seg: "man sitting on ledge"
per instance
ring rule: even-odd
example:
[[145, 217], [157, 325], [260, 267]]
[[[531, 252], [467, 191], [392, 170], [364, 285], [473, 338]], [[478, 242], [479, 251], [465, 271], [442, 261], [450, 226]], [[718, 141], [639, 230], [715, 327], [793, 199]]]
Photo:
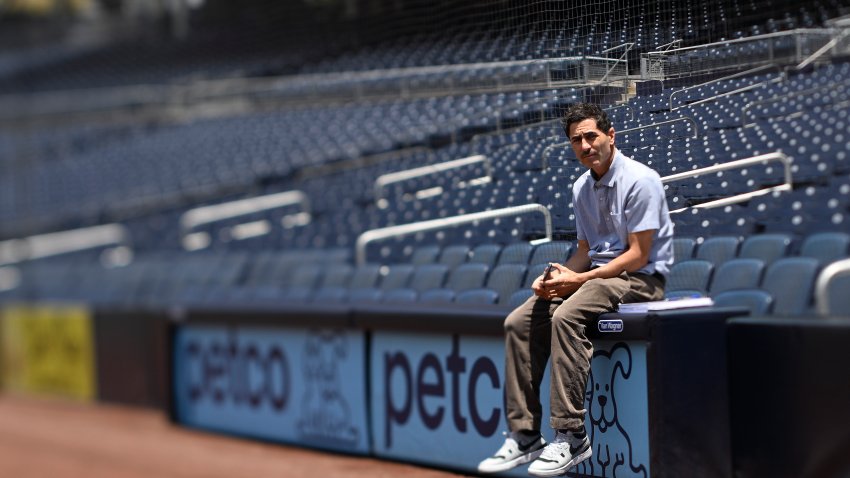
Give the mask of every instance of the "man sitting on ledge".
[[[596, 104], [575, 104], [565, 115], [563, 125], [578, 160], [589, 169], [572, 185], [577, 234], [577, 250], [564, 265], [554, 264], [532, 284], [534, 295], [510, 314], [505, 321], [506, 347], [505, 381], [506, 417], [510, 431], [497, 453], [479, 463], [478, 470], [483, 473], [496, 473], [533, 461], [528, 470], [532, 476], [548, 477], [561, 475], [593, 454], [585, 429], [585, 392], [594, 349], [584, 330], [601, 314], [614, 311], [620, 303], [660, 300], [664, 295], [664, 284], [673, 260], [672, 244], [673, 228], [659, 175], [648, 167], [620, 153], [615, 146], [615, 132], [605, 112]], [[548, 445], [541, 435], [541, 407], [539, 393], [545, 367], [551, 356], [550, 425], [555, 431], [553, 440]]]

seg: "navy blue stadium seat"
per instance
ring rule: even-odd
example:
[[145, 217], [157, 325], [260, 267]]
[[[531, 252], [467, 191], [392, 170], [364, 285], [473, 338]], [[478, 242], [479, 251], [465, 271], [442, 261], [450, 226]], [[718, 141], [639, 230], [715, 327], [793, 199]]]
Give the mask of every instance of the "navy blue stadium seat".
[[462, 264], [450, 271], [448, 279], [446, 283], [446, 288], [459, 292], [470, 289], [483, 287], [490, 269], [486, 264], [476, 263]]
[[470, 254], [470, 248], [464, 244], [455, 244], [444, 247], [439, 257], [439, 263], [446, 265], [450, 268], [454, 268], [461, 264], [467, 262]]
[[436, 263], [440, 252], [440, 247], [436, 245], [418, 246], [413, 252], [410, 261], [413, 265], [432, 264]]
[[673, 239], [673, 250], [675, 263], [693, 258], [693, 255], [696, 248], [696, 239], [689, 237], [677, 237]]
[[494, 266], [502, 250], [502, 246], [495, 244], [482, 244], [477, 246], [471, 251], [471, 255], [468, 262], [482, 264], [492, 267]]
[[486, 289], [474, 289], [468, 290], [458, 293], [455, 302], [465, 304], [496, 304], [498, 300], [498, 293], [493, 290], [484, 288]]
[[770, 293], [774, 300], [772, 312], [774, 315], [793, 316], [804, 314], [811, 310], [813, 299], [813, 290], [820, 264], [817, 259], [806, 257], [786, 257], [774, 261], [767, 269], [760, 288]]
[[539, 264], [544, 264], [552, 262], [564, 264], [572, 253], [573, 245], [570, 241], [550, 241], [536, 246], [528, 263], [533, 266]]
[[523, 288], [514, 292], [510, 297], [508, 301], [508, 306], [512, 308], [516, 308], [524, 303], [531, 297], [534, 295], [533, 291], [529, 288]]
[[793, 239], [789, 234], [775, 233], [754, 235], [746, 238], [741, 245], [738, 257], [758, 259], [762, 261], [766, 264], [770, 264], [775, 260], [788, 255], [792, 245]]
[[773, 297], [768, 292], [758, 289], [741, 289], [737, 290], [726, 290], [713, 296], [714, 307], [746, 307], [750, 316], [762, 316], [770, 314], [773, 302]]
[[385, 266], [381, 268], [381, 276], [380, 289], [385, 291], [407, 287], [413, 274], [415, 267], [411, 264], [400, 264], [393, 264], [389, 266]]
[[816, 258], [823, 265], [848, 257], [850, 253], [850, 234], [842, 232], [823, 232], [809, 235], [803, 240], [799, 254], [800, 256]]
[[486, 288], [494, 290], [498, 293], [498, 302], [501, 304], [506, 304], [513, 293], [522, 287], [527, 267], [523, 264], [503, 264], [495, 267], [490, 273], [486, 282]]
[[709, 286], [714, 268], [714, 264], [710, 261], [699, 259], [693, 259], [675, 263], [672, 267], [666, 283], [665, 292], [668, 297], [694, 294], [707, 295]]
[[422, 303], [433, 304], [448, 304], [453, 302], [456, 295], [454, 291], [449, 289], [433, 289], [422, 292], [419, 296], [418, 301]]
[[[496, 266], [507, 264], [520, 264], [524, 265], [528, 264], [533, 249], [532, 245], [526, 242], [516, 243], [503, 247], [496, 263]], [[476, 259], [473, 255], [473, 261]]]
[[714, 266], [718, 266], [726, 261], [736, 257], [740, 243], [740, 238], [731, 236], [713, 236], [704, 240], [698, 247], [695, 258], [711, 262]]
[[753, 289], [758, 288], [761, 283], [765, 267], [765, 262], [759, 259], [745, 258], [736, 258], [723, 263], [715, 269], [709, 292], [712, 297], [719, 293], [730, 290], [749, 289]]
[[409, 289], [393, 289], [384, 292], [381, 298], [382, 303], [397, 304], [407, 304], [414, 303], [417, 299], [417, 295], [416, 291]]

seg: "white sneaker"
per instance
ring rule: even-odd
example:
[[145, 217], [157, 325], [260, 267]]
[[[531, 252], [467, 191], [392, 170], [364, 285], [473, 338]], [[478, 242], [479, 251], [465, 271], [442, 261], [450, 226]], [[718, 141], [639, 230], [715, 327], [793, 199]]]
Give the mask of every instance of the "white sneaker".
[[556, 431], [555, 439], [546, 446], [541, 455], [529, 466], [528, 473], [533, 476], [540, 477], [553, 477], [566, 474], [568, 470], [588, 458], [592, 455], [592, 448], [587, 435], [580, 439], [576, 438], [572, 433], [563, 433]]
[[540, 436], [530, 440], [523, 435], [517, 432], [508, 433], [503, 431], [503, 434], [506, 438], [504, 443], [494, 455], [480, 462], [477, 469], [481, 473], [495, 473], [508, 470], [520, 465], [527, 463], [539, 457], [546, 445], [545, 440]]

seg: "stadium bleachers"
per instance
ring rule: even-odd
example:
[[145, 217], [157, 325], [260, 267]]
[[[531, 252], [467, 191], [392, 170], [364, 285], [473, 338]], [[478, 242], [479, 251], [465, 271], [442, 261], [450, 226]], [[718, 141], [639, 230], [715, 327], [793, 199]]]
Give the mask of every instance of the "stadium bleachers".
[[[467, 290], [491, 289], [499, 295], [471, 294], [463, 299], [507, 304], [524, 295], [541, 263], [564, 260], [571, 253], [575, 230], [569, 189], [584, 169], [573, 160], [557, 119], [565, 106], [581, 100], [605, 100], [618, 131], [618, 147], [666, 176], [773, 152], [790, 157], [790, 187], [717, 208], [694, 207], [714, 200], [783, 184], [787, 174], [780, 163], [757, 164], [665, 183], [676, 227], [677, 270], [669, 286], [670, 295], [699, 293], [714, 296], [742, 287], [777, 293], [773, 267], [788, 266], [786, 259], [811, 257], [803, 274], [812, 281], [823, 267], [848, 255], [846, 232], [850, 217], [849, 64], [839, 59], [801, 70], [777, 68], [684, 86], [677, 80], [657, 94], [606, 96], [605, 88], [567, 85], [487, 88], [487, 78], [560, 78], [547, 64], [523, 61], [598, 54], [631, 40], [644, 51], [683, 37], [697, 42], [724, 13], [723, 4], [704, 16], [694, 2], [683, 2], [684, 22], [661, 28], [661, 17], [641, 10], [619, 24], [590, 22], [569, 30], [570, 16], [513, 28], [453, 27], [435, 34], [420, 33], [305, 63], [301, 58], [300, 75], [327, 75], [340, 72], [383, 72], [368, 81], [377, 90], [399, 72], [441, 65], [461, 66], [451, 70], [422, 70], [409, 85], [423, 94], [292, 106], [227, 115], [201, 115], [146, 122], [70, 122], [54, 127], [0, 132], [0, 219], [6, 239], [100, 223], [106, 218], [118, 218], [131, 230], [135, 259], [128, 265], [103, 267], [96, 255], [16, 262], [22, 281], [2, 294], [18, 298], [76, 299], [98, 303], [195, 303], [232, 296], [233, 300], [311, 301], [320, 290], [335, 300], [456, 300]], [[352, 250], [359, 236], [369, 230], [519, 205], [542, 204], [551, 214], [555, 242], [534, 247], [527, 242], [542, 236], [545, 226], [536, 216], [507, 217], [386, 240], [369, 249], [369, 265], [354, 265]], [[211, 239], [206, 251], [185, 252], [179, 217], [195, 208], [292, 190], [303, 191], [309, 203], [308, 219], [281, 208], [215, 222], [203, 230]], [[816, 13], [790, 10], [784, 19], [749, 24], [731, 36], [739, 38], [820, 25], [834, 8], [822, 4]], [[376, 177], [480, 155], [490, 162], [424, 175], [384, 187], [376, 199]], [[725, 55], [742, 60], [777, 45], [766, 41], [730, 44], [725, 50], [693, 50], [676, 61], [704, 61]], [[99, 54], [64, 59], [57, 71], [78, 70], [121, 54], [122, 44]], [[788, 307], [780, 296], [754, 309], [795, 315], [812, 309], [810, 289], [807, 297]], [[205, 55], [183, 71], [172, 71], [152, 82], [166, 84], [197, 67], [211, 77], [225, 77]], [[268, 225], [266, 233], [240, 234], [234, 232], [248, 220]], [[162, 72], [151, 62], [136, 80], [157, 77]], [[26, 76], [12, 76], [1, 86], [12, 92]], [[332, 259], [340, 261], [340, 270], [330, 275], [320, 266]], [[479, 92], [452, 92], [450, 85], [479, 85]], [[102, 83], [127, 84], [130, 80], [104, 75]], [[341, 75], [337, 84], [366, 85]], [[72, 90], [79, 80], [71, 74], [63, 87]], [[236, 69], [251, 70], [250, 58]], [[44, 64], [26, 75], [46, 71]], [[200, 47], [187, 43], [180, 52]]]

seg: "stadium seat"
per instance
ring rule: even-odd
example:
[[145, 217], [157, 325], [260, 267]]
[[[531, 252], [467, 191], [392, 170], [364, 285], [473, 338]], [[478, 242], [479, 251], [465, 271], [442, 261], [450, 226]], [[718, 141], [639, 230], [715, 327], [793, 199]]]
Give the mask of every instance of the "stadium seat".
[[523, 288], [516, 291], [512, 294], [508, 300], [507, 305], [512, 309], [517, 307], [525, 303], [528, 299], [534, 295], [533, 291], [529, 288]]
[[498, 293], [493, 290], [484, 288], [486, 289], [474, 289], [468, 290], [458, 293], [454, 302], [464, 304], [496, 304], [498, 300]]
[[414, 303], [417, 299], [417, 295], [416, 291], [409, 289], [393, 289], [384, 292], [381, 298], [382, 303], [397, 304], [409, 304]]
[[666, 285], [665, 289], [667, 297], [680, 296], [683, 294], [692, 294], [707, 295], [713, 272], [715, 266], [710, 261], [699, 259], [692, 259], [676, 263], [671, 268]]
[[502, 246], [495, 244], [483, 244], [473, 248], [468, 262], [487, 265], [489, 267], [493, 267], [495, 264], [502, 250]]
[[758, 289], [741, 289], [737, 290], [726, 290], [713, 296], [714, 307], [747, 307], [750, 316], [762, 316], [770, 314], [773, 302], [773, 298], [768, 292]]
[[711, 262], [716, 267], [724, 262], [737, 256], [740, 240], [738, 237], [728, 236], [713, 236], [704, 240], [698, 247], [695, 258]]
[[448, 267], [442, 264], [423, 264], [415, 267], [410, 283], [409, 287], [415, 291], [420, 293], [430, 289], [436, 289], [442, 287], [449, 270]]
[[418, 301], [422, 303], [433, 304], [445, 304], [452, 303], [456, 296], [455, 292], [449, 289], [433, 289], [422, 292], [419, 296]]
[[468, 261], [470, 253], [470, 248], [464, 244], [454, 244], [444, 247], [439, 257], [439, 263], [447, 266], [452, 269]]
[[380, 289], [384, 291], [395, 289], [407, 288], [414, 271], [414, 266], [411, 264], [393, 264], [389, 266], [380, 268], [382, 276], [380, 284]]
[[461, 264], [461, 265], [450, 271], [449, 277], [446, 284], [446, 287], [458, 293], [470, 289], [483, 287], [484, 285], [490, 268], [487, 265], [478, 263]]
[[773, 315], [792, 316], [800, 315], [809, 311], [812, 303], [813, 288], [819, 268], [819, 263], [816, 259], [808, 257], [788, 257], [775, 260], [767, 269], [760, 288], [769, 293], [774, 299], [772, 311]]
[[490, 273], [486, 282], [486, 288], [494, 290], [498, 293], [498, 302], [501, 304], [507, 303], [509, 299], [514, 292], [522, 287], [526, 272], [526, 266], [523, 264], [503, 264], [495, 267]]
[[731, 290], [750, 289], [758, 288], [761, 283], [763, 274], [765, 268], [765, 264], [761, 259], [743, 258], [736, 258], [725, 262], [716, 268], [714, 274], [709, 291], [712, 297], [720, 293]]
[[758, 259], [769, 265], [775, 260], [786, 256], [790, 251], [793, 239], [789, 234], [771, 233], [773, 234], [760, 234], [751, 236], [746, 238], [741, 245], [738, 257]]
[[803, 240], [799, 254], [800, 256], [816, 258], [823, 265], [848, 257], [850, 253], [850, 234], [839, 232], [823, 232], [809, 235]]
[[[508, 264], [520, 264], [524, 265], [528, 264], [533, 249], [532, 245], [526, 242], [516, 243], [505, 246], [501, 251], [496, 262], [496, 266]], [[473, 262], [475, 259], [473, 255]]]
[[532, 266], [539, 264], [545, 264], [552, 262], [564, 264], [572, 253], [573, 245], [570, 241], [551, 241], [546, 243], [540, 244], [535, 247], [528, 264]]
[[414, 250], [410, 260], [411, 264], [415, 265], [430, 264], [436, 263], [440, 252], [440, 247], [436, 245], [419, 246]]
[[693, 254], [696, 248], [696, 243], [695, 239], [688, 237], [677, 237], [673, 239], [673, 245], [674, 257], [675, 263], [693, 258]]

